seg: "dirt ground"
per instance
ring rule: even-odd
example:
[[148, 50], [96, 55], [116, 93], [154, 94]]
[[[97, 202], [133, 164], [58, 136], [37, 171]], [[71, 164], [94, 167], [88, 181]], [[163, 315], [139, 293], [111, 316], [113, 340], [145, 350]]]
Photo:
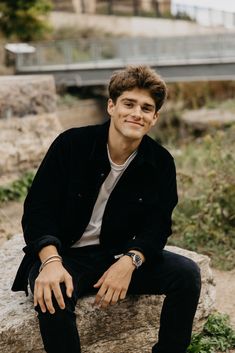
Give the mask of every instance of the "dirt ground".
[[[231, 324], [235, 327], [235, 268], [231, 271], [221, 271], [213, 268], [214, 277], [216, 282], [217, 294], [216, 308], [219, 312], [228, 314], [230, 316]], [[22, 232], [20, 222], [21, 217], [22, 213], [22, 202], [11, 202], [0, 207], [0, 247], [6, 239], [8, 239], [14, 234]]]

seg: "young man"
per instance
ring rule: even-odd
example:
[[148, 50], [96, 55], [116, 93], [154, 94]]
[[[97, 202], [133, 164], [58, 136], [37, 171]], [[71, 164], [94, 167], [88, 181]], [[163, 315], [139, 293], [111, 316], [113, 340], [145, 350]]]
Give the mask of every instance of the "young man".
[[27, 290], [28, 279], [34, 298], [34, 304], [38, 314], [41, 333], [46, 353], [80, 353], [80, 345], [74, 310], [77, 299], [89, 291], [95, 290], [94, 305], [105, 308], [125, 298], [127, 293], [165, 294], [158, 341], [151, 350], [155, 353], [185, 353], [190, 341], [193, 320], [197, 305], [200, 291], [200, 276], [197, 264], [186, 258], [163, 250], [168, 237], [171, 233], [171, 218], [172, 212], [177, 203], [176, 177], [173, 159], [169, 152], [146, 135], [157, 122], [160, 109], [166, 97], [166, 87], [164, 82], [153, 70], [145, 66], [132, 66], [113, 74], [109, 86], [108, 112], [111, 120], [103, 125], [71, 129], [62, 133], [53, 143], [39, 168], [25, 202], [22, 222], [26, 244], [24, 250], [26, 254], [19, 269], [12, 290]]

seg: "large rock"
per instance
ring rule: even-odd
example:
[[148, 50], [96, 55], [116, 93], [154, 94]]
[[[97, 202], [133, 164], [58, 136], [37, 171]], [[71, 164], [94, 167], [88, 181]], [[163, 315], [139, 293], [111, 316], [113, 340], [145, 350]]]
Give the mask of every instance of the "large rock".
[[53, 76], [41, 75], [29, 76], [20, 76], [0, 76], [0, 119], [15, 117], [22, 117], [28, 115], [35, 114], [50, 113], [56, 111], [56, 103], [55, 84]]
[[183, 122], [186, 126], [186, 129], [194, 131], [199, 131], [203, 132], [213, 129], [223, 128], [224, 127], [229, 126], [235, 123], [235, 116], [234, 112], [226, 110], [220, 109], [210, 109], [203, 108], [196, 110], [188, 110], [183, 113], [181, 118]]
[[[156, 333], [159, 326], [159, 320], [161, 308], [163, 300], [163, 296], [150, 295], [142, 295], [140, 296], [129, 296], [123, 301], [104, 311], [99, 310], [92, 307], [94, 296], [88, 296], [79, 300], [76, 309], [83, 353], [105, 353], [109, 352], [116, 353], [139, 353], [141, 348], [142, 353], [150, 352], [151, 347], [156, 340]], [[10, 289], [16, 270], [22, 257], [21, 249], [23, 245], [23, 236], [16, 235], [3, 246], [0, 250], [0, 256], [2, 265], [0, 268], [0, 353], [43, 353], [42, 344], [39, 332], [38, 325], [32, 302], [32, 296], [25, 297], [24, 293], [12, 293]], [[168, 250], [176, 252], [192, 259], [200, 266], [202, 275], [202, 290], [199, 304], [195, 319], [194, 328], [198, 328], [214, 308], [215, 296], [215, 286], [209, 264], [210, 260], [207, 256], [202, 255], [175, 247], [167, 247]]]
[[55, 113], [46, 113], [36, 116], [33, 115], [22, 118], [13, 118], [0, 120], [0, 178], [6, 174], [20, 172], [37, 167], [54, 138], [61, 132], [62, 128], [57, 116]]
[[56, 95], [55, 84], [53, 76], [40, 75], [34, 76], [6, 76], [0, 77], [0, 172], [0, 184], [4, 184], [6, 180], [14, 179], [13, 175], [37, 167], [44, 155], [53, 139], [57, 136], [62, 129], [61, 125], [55, 112], [56, 108]]

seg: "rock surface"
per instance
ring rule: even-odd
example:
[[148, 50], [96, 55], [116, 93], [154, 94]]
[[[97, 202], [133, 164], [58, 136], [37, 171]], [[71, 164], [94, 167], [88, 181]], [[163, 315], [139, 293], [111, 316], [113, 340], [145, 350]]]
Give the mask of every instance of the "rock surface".
[[35, 114], [50, 113], [55, 111], [56, 107], [56, 103], [55, 84], [53, 76], [42, 75], [28, 76], [16, 76], [4, 76], [0, 77], [0, 119], [15, 117], [22, 117], [28, 115]]
[[20, 172], [37, 167], [39, 162], [43, 157], [49, 146], [62, 129], [61, 124], [59, 123], [57, 115], [54, 113], [45, 113], [35, 116], [33, 115], [22, 118], [13, 118], [0, 120], [0, 178], [5, 174]]
[[[156, 340], [157, 329], [159, 326], [159, 319], [163, 296], [147, 295], [129, 296], [123, 301], [105, 311], [101, 311], [92, 307], [91, 304], [94, 300], [93, 296], [88, 296], [79, 300], [76, 310], [83, 353], [105, 353], [109, 352], [116, 353], [140, 353], [139, 346], [142, 353], [149, 353], [153, 344]], [[10, 289], [16, 270], [22, 257], [21, 249], [23, 245], [23, 236], [15, 235], [12, 239], [8, 241], [1, 247], [0, 252], [1, 263], [5, 265], [0, 267], [0, 353], [43, 353], [41, 338], [40, 337], [36, 315], [33, 309], [32, 300], [32, 296], [27, 297], [21, 292], [15, 293], [11, 292]], [[215, 300], [215, 285], [207, 256], [202, 255], [175, 247], [167, 247], [167, 249], [191, 258], [200, 265], [202, 276], [202, 281], [203, 285], [199, 304], [195, 319], [194, 329], [200, 327], [204, 319], [213, 311]], [[120, 348], [120, 340], [123, 344]]]
[[209, 128], [220, 128], [224, 126], [233, 124], [235, 121], [235, 116], [234, 112], [232, 112], [220, 109], [211, 109], [201, 108], [203, 109], [185, 111], [182, 115], [182, 120], [184, 123], [192, 128], [203, 131], [208, 129]]
[[53, 76], [39, 75], [33, 76], [6, 76], [0, 77], [0, 172], [0, 184], [5, 184], [1, 179], [9, 180], [14, 173], [19, 173], [38, 166], [50, 144], [62, 129], [61, 125], [55, 112], [56, 108], [56, 93], [54, 80]]

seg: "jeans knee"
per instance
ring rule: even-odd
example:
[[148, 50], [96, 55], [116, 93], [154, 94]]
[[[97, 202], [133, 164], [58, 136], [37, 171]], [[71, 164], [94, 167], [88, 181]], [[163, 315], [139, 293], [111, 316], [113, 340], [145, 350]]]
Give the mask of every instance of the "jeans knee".
[[66, 288], [64, 284], [65, 283], [60, 284], [62, 294], [65, 305], [65, 309], [61, 309], [52, 291], [52, 303], [56, 313], [52, 314], [47, 310], [44, 314], [44, 312], [42, 312], [40, 305], [37, 305], [35, 308], [36, 312], [37, 311], [39, 318], [41, 317], [46, 318], [51, 318], [51, 319], [56, 317], [61, 318], [68, 315], [74, 315], [75, 307], [76, 304], [74, 298], [69, 298], [66, 293]]
[[190, 291], [190, 292], [197, 293], [199, 294], [201, 289], [201, 278], [200, 267], [193, 261], [194, 260], [188, 259], [185, 261], [185, 265], [183, 269], [182, 270], [182, 276], [184, 283], [184, 287]]

